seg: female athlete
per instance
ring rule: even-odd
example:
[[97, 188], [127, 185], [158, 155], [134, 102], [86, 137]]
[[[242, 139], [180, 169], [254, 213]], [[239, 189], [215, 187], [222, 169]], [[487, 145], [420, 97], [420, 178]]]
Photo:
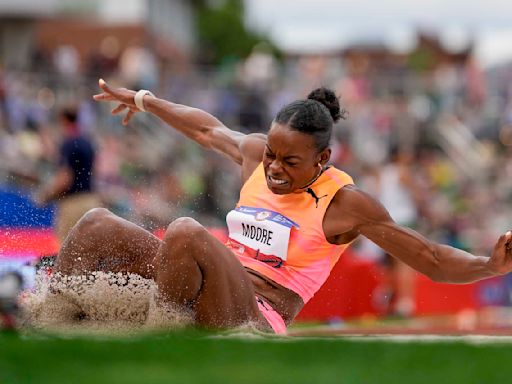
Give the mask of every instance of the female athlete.
[[56, 271], [66, 275], [81, 275], [94, 271], [135, 273], [156, 282], [158, 289], [158, 305], [178, 306], [192, 311], [196, 326], [217, 329], [236, 327], [249, 322], [255, 324], [260, 329], [283, 333], [303, 306], [321, 286], [344, 250], [360, 235], [367, 237], [388, 253], [436, 281], [459, 283], [471, 282], [509, 272], [512, 268], [511, 231], [507, 232], [498, 239], [491, 257], [476, 256], [452, 247], [432, 242], [414, 231], [396, 224], [382, 205], [372, 197], [356, 187], [348, 174], [328, 165], [331, 152], [329, 145], [333, 125], [341, 116], [339, 101], [333, 91], [323, 88], [313, 91], [306, 99], [293, 102], [279, 110], [267, 134], [244, 134], [229, 129], [213, 116], [201, 110], [157, 98], [151, 92], [114, 88], [99, 80], [102, 92], [93, 97], [98, 101], [112, 101], [120, 103], [112, 110], [113, 115], [127, 111], [122, 123], [127, 124], [134, 114], [143, 111], [154, 114], [168, 125], [204, 147], [221, 153], [240, 165], [243, 184], [237, 206], [226, 216], [229, 238], [225, 245], [192, 218], [180, 218], [170, 224], [161, 240], [145, 230], [103, 209], [90, 210], [72, 230], [62, 248], [56, 263]]

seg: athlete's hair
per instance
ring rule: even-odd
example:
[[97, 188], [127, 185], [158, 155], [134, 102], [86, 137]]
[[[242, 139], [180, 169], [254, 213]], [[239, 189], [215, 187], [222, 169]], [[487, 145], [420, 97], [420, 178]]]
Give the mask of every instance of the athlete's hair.
[[279, 124], [286, 124], [295, 130], [313, 136], [317, 150], [320, 152], [329, 146], [331, 137], [333, 124], [345, 117], [346, 111], [340, 108], [339, 99], [333, 91], [325, 87], [321, 87], [312, 91], [305, 100], [297, 100], [285, 106], [278, 112], [274, 121]]

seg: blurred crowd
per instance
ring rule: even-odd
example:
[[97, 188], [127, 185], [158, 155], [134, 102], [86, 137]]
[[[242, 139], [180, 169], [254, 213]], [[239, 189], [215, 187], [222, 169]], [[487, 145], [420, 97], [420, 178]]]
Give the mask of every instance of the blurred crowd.
[[[97, 152], [94, 181], [105, 205], [118, 214], [151, 229], [161, 228], [177, 217], [190, 214], [207, 226], [223, 226], [225, 215], [237, 201], [240, 180], [237, 166], [215, 153], [204, 151], [151, 116], [140, 114], [126, 127], [121, 125], [120, 118], [109, 116], [109, 105], [99, 105], [92, 100], [100, 75], [113, 85], [150, 89], [160, 97], [209, 111], [231, 128], [245, 132], [266, 132], [277, 110], [286, 103], [304, 96], [319, 85], [333, 87], [340, 96], [348, 117], [334, 128], [332, 164], [352, 174], [358, 186], [379, 198], [396, 220], [416, 228], [431, 239], [480, 253], [487, 253], [498, 235], [512, 226], [512, 72], [506, 68], [483, 72], [471, 61], [462, 66], [446, 65], [427, 72], [400, 70], [361, 73], [350, 69], [339, 57], [294, 57], [278, 61], [261, 46], [243, 61], [227, 60], [220, 67], [176, 66], [158, 60], [141, 45], [116, 59], [98, 55], [79, 65], [71, 47], [64, 47], [51, 58], [39, 56], [31, 71], [0, 70], [0, 188], [29, 194], [47, 180], [54, 170], [61, 135], [56, 118], [59, 106], [72, 103], [78, 106], [81, 130], [93, 138]], [[378, 251], [363, 242], [357, 247], [365, 257], [373, 257]]]

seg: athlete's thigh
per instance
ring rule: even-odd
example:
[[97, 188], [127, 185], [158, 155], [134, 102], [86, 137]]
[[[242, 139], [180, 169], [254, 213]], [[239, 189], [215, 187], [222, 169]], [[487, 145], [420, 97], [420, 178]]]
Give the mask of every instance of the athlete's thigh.
[[256, 304], [254, 288], [249, 276], [238, 259], [226, 246], [213, 236], [208, 233], [203, 240], [202, 250], [203, 254], [195, 256], [203, 275], [203, 285], [195, 304], [196, 316], [199, 323], [209, 325], [225, 327], [236, 326], [248, 322], [261, 321], [261, 315]]
[[172, 223], [167, 230], [157, 257], [156, 280], [160, 291], [166, 299], [173, 303], [193, 307], [197, 324], [208, 327], [231, 327], [250, 321], [256, 321], [259, 317], [253, 285], [248, 275], [239, 261], [231, 251], [205, 228], [192, 218], [180, 218]]
[[153, 278], [154, 272], [154, 258], [161, 243], [159, 239], [144, 229], [103, 209], [96, 209], [84, 216], [70, 232], [57, 258], [56, 270], [65, 274], [74, 274], [94, 271], [135, 273], [147, 278]]
[[234, 254], [205, 228], [192, 218], [180, 218], [173, 222], [168, 228], [164, 236], [163, 241], [156, 258], [155, 269], [156, 281], [162, 300], [174, 304], [187, 306], [193, 309], [197, 324], [205, 327], [222, 328], [233, 327], [252, 321], [261, 321], [262, 316], [257, 307], [253, 285], [248, 274]]

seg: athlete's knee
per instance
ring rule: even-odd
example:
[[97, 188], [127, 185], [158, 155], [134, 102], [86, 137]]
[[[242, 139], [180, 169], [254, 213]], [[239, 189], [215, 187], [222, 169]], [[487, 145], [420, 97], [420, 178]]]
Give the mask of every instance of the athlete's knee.
[[197, 221], [189, 217], [182, 217], [172, 222], [168, 227], [165, 234], [164, 240], [176, 242], [192, 242], [200, 236], [206, 233], [206, 229]]
[[206, 238], [208, 232], [202, 225], [192, 218], [184, 217], [176, 220], [169, 225], [163, 239], [163, 245], [170, 253], [180, 255], [177, 257], [187, 257], [195, 255], [199, 244], [204, 243], [205, 242], [201, 240]]
[[99, 231], [104, 231], [112, 225], [112, 221], [116, 216], [107, 209], [103, 208], [93, 208], [86, 212], [76, 224], [74, 230], [79, 233], [83, 233], [86, 232], [90, 234]]

